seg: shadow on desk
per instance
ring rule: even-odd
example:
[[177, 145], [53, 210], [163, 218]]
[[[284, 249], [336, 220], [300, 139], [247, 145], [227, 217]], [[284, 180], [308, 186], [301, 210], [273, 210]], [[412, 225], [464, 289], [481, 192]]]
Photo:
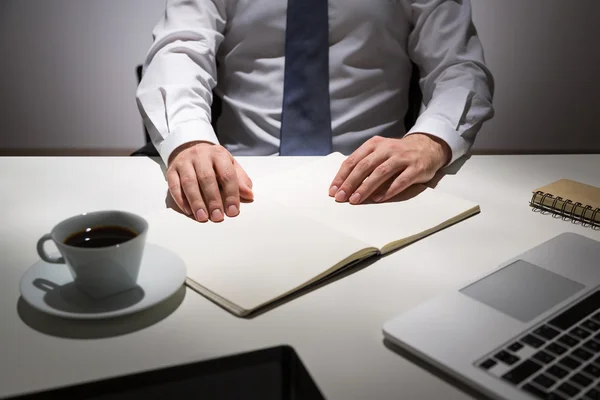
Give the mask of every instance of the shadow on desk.
[[57, 337], [73, 339], [96, 339], [120, 336], [144, 329], [159, 322], [176, 310], [185, 298], [186, 289], [183, 285], [176, 293], [166, 300], [144, 311], [126, 316], [108, 319], [92, 320], [80, 320], [61, 318], [45, 314], [31, 307], [21, 296], [17, 304], [17, 312], [22, 321], [31, 328], [41, 333]]
[[449, 175], [456, 175], [464, 165], [470, 158], [470, 155], [466, 155], [456, 160], [449, 166], [445, 168], [440, 169], [429, 182], [425, 183], [425, 185], [431, 188], [435, 188], [439, 183], [444, 176]]
[[491, 398], [485, 396], [474, 389], [433, 365], [428, 363], [409, 352], [386, 339], [383, 339], [383, 344], [387, 349], [400, 356], [424, 370], [428, 372], [452, 386], [462, 391], [467, 395], [479, 400], [491, 400]]

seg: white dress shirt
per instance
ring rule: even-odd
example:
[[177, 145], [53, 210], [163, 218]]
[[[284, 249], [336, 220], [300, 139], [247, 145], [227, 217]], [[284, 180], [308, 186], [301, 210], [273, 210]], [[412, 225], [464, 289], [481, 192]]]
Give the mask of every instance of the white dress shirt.
[[[334, 150], [348, 155], [372, 136], [401, 137], [406, 134], [403, 122], [408, 105], [408, 91], [412, 61], [419, 66], [423, 99], [420, 116], [409, 133], [422, 132], [434, 135], [444, 140], [452, 150], [452, 162], [469, 150], [483, 122], [492, 117], [493, 78], [484, 64], [483, 50], [471, 20], [470, 0], [329, 0], [330, 101]], [[146, 59], [143, 78], [137, 92], [138, 104], [152, 140], [165, 163], [174, 149], [189, 141], [201, 140], [223, 144], [233, 155], [274, 155], [278, 153], [283, 91], [286, 14], [287, 0], [167, 0], [165, 13], [153, 31], [154, 40]], [[212, 89], [223, 101], [222, 113], [217, 122], [218, 137], [211, 124]]]

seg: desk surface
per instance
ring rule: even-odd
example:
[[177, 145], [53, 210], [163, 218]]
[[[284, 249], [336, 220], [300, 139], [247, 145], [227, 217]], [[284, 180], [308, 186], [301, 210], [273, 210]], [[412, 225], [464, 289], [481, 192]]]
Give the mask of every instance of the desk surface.
[[[18, 393], [221, 356], [281, 344], [288, 344], [294, 347], [328, 399], [434, 399], [442, 393], [446, 400], [469, 399], [469, 395], [386, 347], [380, 330], [384, 321], [444, 291], [458, 286], [483, 274], [505, 260], [562, 232], [573, 231], [600, 241], [600, 232], [534, 212], [528, 206], [531, 190], [559, 178], [566, 177], [600, 186], [600, 155], [539, 155], [535, 156], [475, 156], [470, 158], [455, 175], [445, 175], [436, 188], [479, 203], [480, 214], [388, 256], [365, 268], [293, 300], [250, 320], [236, 318], [191, 290], [182, 289], [172, 300], [155, 308], [122, 320], [89, 322], [61, 320], [40, 314], [19, 300], [18, 281], [25, 270], [39, 259], [34, 247], [37, 239], [63, 218], [94, 209], [121, 209], [143, 214], [163, 209], [167, 186], [159, 164], [146, 158], [0, 158], [0, 170], [2, 223], [0, 229], [0, 397]], [[272, 172], [299, 165], [309, 159], [271, 158], [239, 158], [240, 162], [255, 181]]]

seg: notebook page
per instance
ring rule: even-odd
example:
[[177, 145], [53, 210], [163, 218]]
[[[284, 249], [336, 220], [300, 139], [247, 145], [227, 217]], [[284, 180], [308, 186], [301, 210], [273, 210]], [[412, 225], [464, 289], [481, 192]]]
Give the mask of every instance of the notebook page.
[[240, 215], [235, 218], [227, 218], [221, 223], [200, 223], [169, 209], [147, 216], [149, 224], [148, 242], [158, 244], [175, 252], [185, 261], [189, 278], [211, 291], [244, 309], [252, 309], [294, 289], [320, 275], [343, 260], [368, 246], [356, 239], [331, 229], [326, 226], [305, 217], [296, 215], [288, 209], [265, 199], [257, 199], [253, 204], [242, 204]]
[[291, 208], [352, 236], [379, 249], [390, 243], [441, 228], [463, 214], [472, 214], [479, 210], [477, 204], [421, 185], [415, 185], [393, 200], [385, 203], [354, 205], [347, 203], [338, 203], [328, 195], [329, 186], [345, 157], [339, 153], [335, 153], [285, 173], [273, 175], [255, 185], [255, 194], [273, 199]]

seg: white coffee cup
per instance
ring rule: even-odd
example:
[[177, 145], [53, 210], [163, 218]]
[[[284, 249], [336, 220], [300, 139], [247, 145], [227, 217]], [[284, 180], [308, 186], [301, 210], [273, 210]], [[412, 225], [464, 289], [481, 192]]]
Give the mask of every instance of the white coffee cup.
[[[93, 298], [102, 298], [131, 289], [136, 286], [148, 229], [148, 223], [144, 218], [128, 212], [120, 211], [97, 211], [74, 216], [59, 223], [49, 233], [40, 238], [37, 244], [37, 250], [40, 257], [48, 263], [66, 263], [73, 277], [75, 285], [81, 290]], [[109, 227], [124, 229], [132, 232], [135, 236], [120, 243], [99, 247], [86, 247], [64, 243], [78, 234], [83, 234], [87, 232], [98, 232], [98, 229]], [[51, 239], [57, 247], [62, 257], [53, 257], [47, 254], [44, 248], [44, 243]], [[82, 238], [83, 241], [91, 239]]]

